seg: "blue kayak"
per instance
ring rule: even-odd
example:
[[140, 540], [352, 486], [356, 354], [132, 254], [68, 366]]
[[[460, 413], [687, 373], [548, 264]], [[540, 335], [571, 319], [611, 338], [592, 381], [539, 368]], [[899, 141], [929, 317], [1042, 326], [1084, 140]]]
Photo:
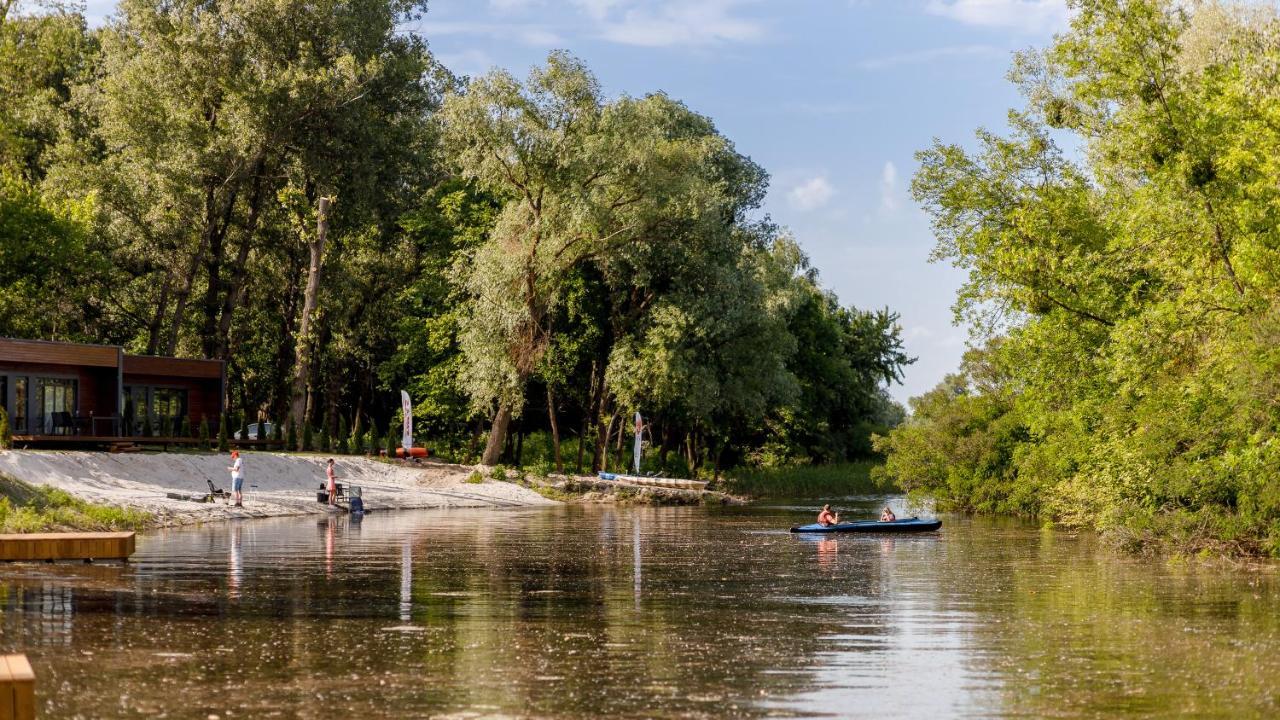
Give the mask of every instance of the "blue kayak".
[[923, 520], [913, 517], [886, 522], [874, 521], [844, 522], [832, 525], [811, 524], [790, 528], [791, 533], [831, 533], [854, 532], [872, 533], [895, 532], [925, 532], [939, 530], [942, 524], [940, 520]]

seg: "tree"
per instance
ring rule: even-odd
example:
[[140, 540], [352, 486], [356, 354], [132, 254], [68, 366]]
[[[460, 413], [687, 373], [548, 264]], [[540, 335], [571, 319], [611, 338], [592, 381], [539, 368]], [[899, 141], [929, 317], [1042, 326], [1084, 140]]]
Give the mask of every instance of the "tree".
[[588, 262], [605, 263], [634, 243], [659, 242], [658, 226], [674, 210], [701, 203], [698, 214], [711, 217], [718, 208], [713, 188], [697, 169], [725, 144], [707, 122], [697, 127], [687, 109], [661, 95], [604, 102], [595, 79], [578, 59], [557, 51], [522, 84], [505, 72], [495, 71], [472, 82], [465, 92], [448, 94], [440, 112], [443, 144], [461, 175], [504, 202], [487, 242], [478, 247], [461, 273], [470, 300], [462, 325], [463, 382], [478, 409], [492, 411], [493, 423], [481, 462], [496, 464], [512, 417], [521, 410], [526, 383], [535, 373], [552, 339], [550, 318], [562, 298], [563, 285], [574, 269]]
[[[999, 336], [984, 364], [1001, 370], [984, 390], [968, 391], [971, 369], [963, 371], [951, 395], [940, 389], [920, 399], [918, 414], [883, 441], [889, 471], [902, 482], [919, 483], [960, 508], [1040, 513], [1058, 521], [1160, 542], [1174, 540], [1181, 549], [1280, 554], [1280, 485], [1271, 374], [1280, 368], [1272, 350], [1280, 325], [1276, 320], [1280, 176], [1268, 159], [1279, 149], [1280, 76], [1272, 59], [1280, 50], [1280, 21], [1274, 8], [1175, 3], [1162, 0], [1088, 0], [1080, 3], [1071, 25], [1047, 50], [1020, 53], [1011, 72], [1028, 105], [1012, 114], [1009, 136], [982, 130], [973, 151], [940, 142], [923, 153], [912, 191], [931, 216], [938, 242], [934, 257], [968, 269], [969, 279], [956, 301], [957, 317], [974, 321], [979, 336]], [[1081, 148], [1067, 154], [1054, 141], [1066, 134]]]

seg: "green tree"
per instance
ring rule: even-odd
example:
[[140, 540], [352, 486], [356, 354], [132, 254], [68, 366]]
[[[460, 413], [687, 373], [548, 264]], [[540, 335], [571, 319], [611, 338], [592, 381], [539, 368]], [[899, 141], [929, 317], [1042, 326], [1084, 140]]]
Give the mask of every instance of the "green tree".
[[699, 128], [688, 110], [663, 95], [605, 101], [593, 76], [580, 61], [564, 53], [555, 53], [522, 84], [500, 70], [474, 80], [464, 93], [449, 94], [440, 111], [443, 145], [461, 175], [504, 202], [487, 241], [478, 247], [461, 276], [470, 300], [461, 328], [462, 380], [477, 409], [492, 414], [493, 423], [481, 462], [497, 463], [511, 419], [522, 407], [526, 384], [536, 371], [551, 340], [551, 316], [574, 269], [587, 262], [606, 262], [633, 244], [661, 240], [656, 230], [673, 208], [704, 207], [709, 218], [717, 207], [714, 188], [697, 168], [725, 145], [707, 122]]
[[[1181, 549], [1280, 553], [1280, 491], [1270, 374], [1280, 368], [1272, 351], [1276, 322], [1280, 176], [1267, 160], [1280, 145], [1273, 121], [1280, 111], [1280, 80], [1273, 59], [1280, 50], [1280, 24], [1274, 8], [1179, 4], [1162, 0], [1086, 0], [1079, 4], [1070, 29], [1045, 50], [1020, 53], [1011, 74], [1028, 103], [1012, 115], [1009, 136], [982, 131], [973, 150], [940, 143], [922, 153], [912, 192], [931, 216], [938, 244], [934, 255], [969, 271], [956, 303], [957, 317], [972, 321], [979, 335], [1004, 336], [987, 350], [999, 381], [978, 392], [932, 393], [921, 400], [921, 412], [884, 440], [891, 474], [906, 482], [920, 482], [958, 507], [1036, 512], [1064, 523], [1096, 527], [1123, 537], [1175, 542]], [[1067, 154], [1055, 142], [1065, 135], [1080, 148]], [[943, 479], [940, 463], [952, 463], [957, 477]]]

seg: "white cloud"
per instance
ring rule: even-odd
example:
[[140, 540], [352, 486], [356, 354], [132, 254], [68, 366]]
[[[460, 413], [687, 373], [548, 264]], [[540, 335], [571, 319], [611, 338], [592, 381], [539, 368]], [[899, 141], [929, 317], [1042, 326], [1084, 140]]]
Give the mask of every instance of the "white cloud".
[[895, 211], [898, 206], [898, 199], [896, 195], [896, 189], [898, 178], [898, 174], [897, 169], [893, 162], [887, 161], [882, 169], [880, 186], [881, 188], [881, 206], [884, 211], [889, 212]]
[[1007, 58], [1011, 55], [1009, 50], [989, 45], [964, 45], [960, 46], [946, 46], [865, 59], [856, 63], [857, 68], [865, 70], [878, 70], [906, 65], [931, 63], [938, 60], [969, 57], [980, 58]]
[[737, 15], [735, 11], [743, 0], [701, 0], [697, 2], [670, 0], [652, 8], [638, 7], [632, 2], [625, 3], [620, 0], [577, 0], [600, 24], [600, 35], [605, 39], [622, 44], [654, 47], [684, 45], [707, 45], [728, 42], [749, 42], [763, 39], [766, 29], [760, 22]]
[[596, 20], [604, 20], [612, 9], [620, 4], [621, 0], [573, 0], [573, 3], [583, 10], [591, 17]]
[[802, 211], [811, 211], [819, 208], [828, 203], [835, 193], [835, 189], [824, 176], [817, 176], [794, 187], [788, 192], [787, 197], [790, 204], [795, 208]]
[[497, 65], [496, 60], [486, 52], [476, 49], [468, 49], [453, 53], [441, 53], [436, 56], [437, 60], [454, 72], [470, 76], [477, 76], [485, 73]]
[[498, 14], [504, 14], [524, 11], [536, 5], [541, 4], [539, 0], [489, 0], [489, 4], [492, 11]]
[[970, 25], [1010, 29], [1030, 33], [1050, 32], [1065, 29], [1069, 18], [1069, 12], [1065, 0], [931, 0], [926, 7], [928, 12]]
[[527, 45], [538, 47], [546, 47], [558, 45], [563, 41], [558, 34], [541, 25], [533, 24], [510, 23], [441, 22], [426, 20], [418, 26], [416, 31], [428, 37], [454, 35], [489, 35], [506, 39], [515, 39]]

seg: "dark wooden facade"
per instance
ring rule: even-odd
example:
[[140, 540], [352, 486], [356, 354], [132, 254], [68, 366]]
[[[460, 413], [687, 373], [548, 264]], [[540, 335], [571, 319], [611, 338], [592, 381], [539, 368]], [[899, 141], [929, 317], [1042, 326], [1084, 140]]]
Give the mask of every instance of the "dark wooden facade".
[[154, 435], [168, 425], [176, 435], [184, 416], [194, 428], [203, 418], [216, 428], [224, 394], [225, 372], [221, 361], [126, 355], [121, 347], [10, 339], [0, 339], [0, 400], [8, 414], [14, 435], [39, 436], [134, 436], [140, 433], [148, 415]]

